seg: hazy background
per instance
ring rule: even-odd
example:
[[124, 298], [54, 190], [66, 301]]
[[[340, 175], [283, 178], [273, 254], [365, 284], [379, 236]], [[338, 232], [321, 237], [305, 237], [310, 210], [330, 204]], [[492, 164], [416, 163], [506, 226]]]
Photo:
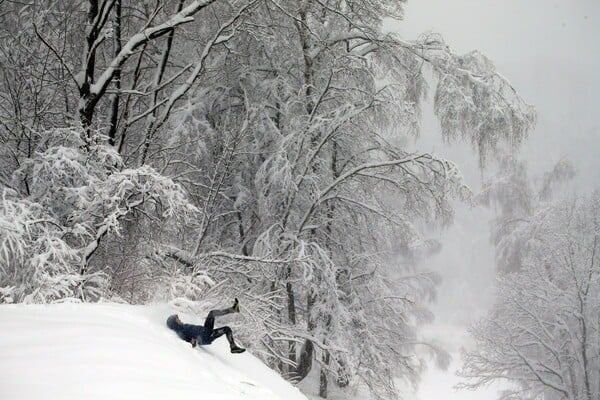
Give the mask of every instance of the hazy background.
[[[388, 28], [401, 33], [404, 38], [411, 39], [430, 31], [442, 33], [446, 41], [455, 51], [462, 53], [477, 49], [493, 60], [499, 72], [509, 79], [525, 99], [536, 107], [538, 114], [537, 127], [521, 150], [521, 157], [528, 160], [532, 176], [541, 175], [563, 157], [570, 159], [579, 171], [573, 187], [579, 193], [586, 193], [600, 187], [600, 16], [600, 1], [596, 0], [451, 0], [410, 0], [406, 8], [405, 21], [392, 23]], [[445, 246], [440, 254], [430, 261], [430, 267], [440, 272], [444, 280], [440, 289], [438, 302], [434, 306], [437, 321], [425, 331], [425, 335], [438, 339], [454, 354], [454, 360], [449, 372], [428, 371], [418, 393], [419, 400], [448, 399], [491, 399], [495, 391], [493, 387], [477, 393], [452, 391], [452, 387], [458, 380], [452, 375], [459, 364], [459, 348], [470, 345], [466, 329], [485, 313], [493, 300], [494, 266], [494, 248], [489, 244], [488, 222], [493, 215], [490, 211], [458, 205], [455, 226], [436, 235]], [[481, 187], [481, 174], [477, 167], [477, 161], [467, 146], [454, 146], [448, 150], [439, 145], [440, 129], [430, 110], [424, 112], [423, 134], [417, 145], [421, 150], [433, 151], [458, 163], [469, 185], [476, 191]]]

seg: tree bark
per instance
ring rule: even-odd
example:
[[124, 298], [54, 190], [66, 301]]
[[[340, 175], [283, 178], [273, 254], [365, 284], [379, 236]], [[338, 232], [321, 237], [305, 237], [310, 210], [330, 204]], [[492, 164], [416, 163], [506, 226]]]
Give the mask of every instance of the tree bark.
[[[322, 365], [320, 373], [319, 396], [323, 398], [327, 398], [328, 394], [328, 379], [326, 370]], [[323, 364], [325, 365], [329, 365], [330, 359], [330, 354], [326, 351], [323, 357]]]
[[[297, 368], [297, 379], [300, 380], [306, 377], [311, 370], [314, 353], [314, 345], [312, 341], [307, 339], [302, 347], [300, 357]], [[306, 313], [307, 323], [307, 328], [309, 332], [314, 332], [316, 325], [311, 317], [311, 313], [316, 300], [316, 295], [313, 290], [309, 290], [307, 297], [307, 309]]]
[[[118, 122], [119, 108], [120, 94], [119, 92], [121, 88], [121, 68], [119, 67], [115, 72], [114, 78], [116, 93], [113, 94], [111, 100], [111, 106], [110, 125], [108, 134], [110, 146], [114, 146], [116, 142], [116, 135]], [[116, 57], [120, 52], [122, 47], [121, 44], [121, 21], [122, 7], [121, 0], [116, 0], [115, 4], [114, 35], [114, 56]]]

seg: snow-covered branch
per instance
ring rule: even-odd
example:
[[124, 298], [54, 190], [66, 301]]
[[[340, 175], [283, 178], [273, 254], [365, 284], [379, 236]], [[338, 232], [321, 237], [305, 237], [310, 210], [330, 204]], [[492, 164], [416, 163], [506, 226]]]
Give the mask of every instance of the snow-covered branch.
[[98, 78], [96, 82], [90, 86], [90, 95], [95, 96], [101, 96], [108, 86], [116, 71], [134, 54], [134, 50], [148, 41], [156, 38], [169, 32], [177, 26], [193, 21], [192, 16], [215, 1], [216, 0], [194, 0], [193, 2], [163, 23], [156, 26], [146, 28], [142, 31], [135, 34], [124, 44], [120, 52], [111, 62]]

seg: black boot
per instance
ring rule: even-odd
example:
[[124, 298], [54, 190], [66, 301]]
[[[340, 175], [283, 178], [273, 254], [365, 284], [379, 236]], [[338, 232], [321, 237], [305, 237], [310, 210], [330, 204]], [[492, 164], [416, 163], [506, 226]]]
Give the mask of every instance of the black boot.
[[237, 345], [232, 345], [230, 349], [231, 349], [231, 353], [242, 353], [246, 351], [246, 349], [238, 347]]

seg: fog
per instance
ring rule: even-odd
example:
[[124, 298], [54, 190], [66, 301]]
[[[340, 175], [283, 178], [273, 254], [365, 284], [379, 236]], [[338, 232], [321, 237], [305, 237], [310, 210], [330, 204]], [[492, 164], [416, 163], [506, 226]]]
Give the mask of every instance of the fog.
[[[407, 3], [405, 21], [392, 23], [388, 29], [398, 31], [406, 38], [414, 38], [425, 32], [441, 32], [448, 45], [460, 53], [477, 49], [493, 60], [499, 72], [509, 79], [526, 100], [536, 107], [538, 118], [537, 126], [520, 150], [520, 157], [527, 160], [530, 173], [535, 177], [550, 169], [561, 158], [568, 158], [578, 170], [572, 190], [580, 194], [589, 192], [600, 186], [600, 119], [598, 114], [600, 83], [597, 73], [600, 69], [600, 1], [556, 1], [528, 0], [499, 2], [491, 0], [420, 0]], [[419, 399], [450, 398], [462, 399], [489, 398], [494, 389], [477, 393], [454, 392], [450, 387], [457, 382], [453, 369], [459, 365], [458, 350], [470, 344], [466, 328], [486, 313], [493, 300], [494, 280], [494, 249], [489, 243], [489, 221], [493, 215], [491, 211], [458, 205], [455, 225], [437, 235], [445, 247], [428, 265], [442, 275], [443, 281], [435, 306], [436, 322], [426, 330], [426, 335], [436, 338], [445, 344], [455, 358], [449, 373], [427, 372], [419, 393]], [[477, 161], [467, 146], [454, 146], [449, 149], [440, 145], [439, 127], [430, 109], [426, 109], [422, 135], [416, 146], [445, 156], [459, 164], [470, 187], [477, 191], [491, 168], [482, 173], [477, 166]]]

